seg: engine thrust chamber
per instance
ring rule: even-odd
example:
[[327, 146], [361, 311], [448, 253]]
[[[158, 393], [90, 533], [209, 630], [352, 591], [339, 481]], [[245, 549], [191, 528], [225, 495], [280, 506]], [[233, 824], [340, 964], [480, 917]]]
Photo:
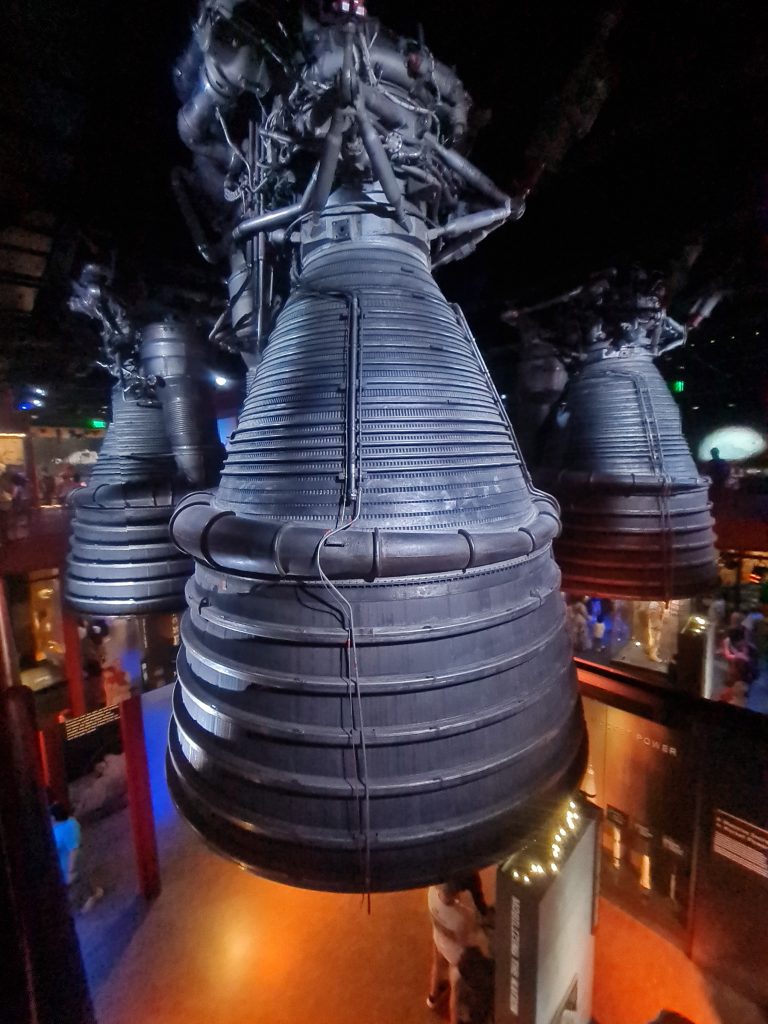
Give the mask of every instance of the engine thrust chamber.
[[173, 453], [165, 431], [162, 408], [156, 400], [123, 392], [119, 384], [112, 392], [112, 420], [87, 486], [72, 493], [73, 510], [72, 535], [66, 574], [66, 603], [82, 614], [119, 615], [178, 610], [183, 604], [185, 583], [192, 571], [191, 561], [178, 550], [168, 537], [168, 521], [180, 493], [173, 488], [176, 474]]
[[170, 319], [150, 324], [143, 329], [140, 356], [142, 371], [155, 381], [163, 413], [165, 429], [174, 456], [176, 476], [190, 486], [205, 486], [218, 479], [224, 452], [217, 433], [215, 409], [211, 387], [206, 385], [201, 346], [196, 332], [186, 322]]
[[548, 438], [536, 481], [556, 495], [562, 507], [563, 533], [555, 544], [556, 557], [563, 573], [563, 586], [569, 591], [611, 598], [667, 600], [695, 596], [716, 582], [716, 567], [707, 478], [700, 477], [681, 429], [679, 410], [647, 347], [630, 345], [613, 352], [597, 346], [567, 388], [565, 403]]
[[559, 527], [555, 502], [532, 487], [501, 404], [460, 312], [448, 304], [430, 275], [422, 225], [407, 234], [387, 218], [337, 213], [302, 228], [303, 271], [276, 323], [252, 384], [215, 494], [189, 495], [171, 520], [172, 536], [197, 562], [189, 583], [169, 748], [168, 777], [174, 798], [185, 817], [213, 847], [258, 873], [293, 885], [337, 891], [390, 890], [423, 885], [496, 859], [576, 785], [584, 768], [585, 738], [551, 542]]

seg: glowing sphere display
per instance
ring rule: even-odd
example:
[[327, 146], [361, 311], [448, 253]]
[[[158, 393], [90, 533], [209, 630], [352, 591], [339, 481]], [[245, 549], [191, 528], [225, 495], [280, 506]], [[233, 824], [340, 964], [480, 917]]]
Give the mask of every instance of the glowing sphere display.
[[719, 449], [720, 457], [729, 461], [742, 461], [763, 453], [768, 447], [765, 437], [752, 428], [744, 426], [727, 426], [716, 430], [708, 435], [701, 441], [698, 454], [700, 462], [710, 460], [712, 447]]

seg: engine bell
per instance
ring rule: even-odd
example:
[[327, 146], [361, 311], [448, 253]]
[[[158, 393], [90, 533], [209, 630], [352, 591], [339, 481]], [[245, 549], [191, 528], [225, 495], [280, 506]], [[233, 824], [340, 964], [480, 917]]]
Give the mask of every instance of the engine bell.
[[602, 597], [665, 600], [696, 596], [716, 581], [716, 566], [707, 478], [700, 476], [682, 432], [679, 410], [646, 345], [630, 344], [616, 349], [595, 344], [569, 384], [561, 407], [553, 414], [536, 482], [556, 495], [562, 507], [563, 533], [554, 546], [566, 590]]
[[119, 615], [178, 610], [183, 604], [184, 585], [192, 570], [191, 561], [179, 552], [168, 536], [168, 522], [175, 503], [184, 489], [175, 487], [176, 471], [173, 453], [165, 431], [163, 411], [157, 399], [124, 392], [120, 384], [112, 391], [112, 420], [87, 486], [72, 493], [73, 510], [72, 536], [66, 574], [66, 603], [82, 614]]
[[430, 273], [426, 227], [415, 217], [409, 233], [389, 218], [344, 206], [302, 226], [301, 274], [275, 324], [232, 437], [218, 490], [185, 498], [172, 518], [172, 537], [197, 563], [188, 591], [169, 744], [168, 781], [183, 816], [220, 852], [260, 874], [292, 885], [335, 891], [382, 891], [420, 886], [493, 861], [552, 810], [553, 804], [576, 786], [585, 766], [585, 737], [551, 541], [560, 529], [556, 502], [533, 487], [500, 400], [460, 311], [445, 300]]

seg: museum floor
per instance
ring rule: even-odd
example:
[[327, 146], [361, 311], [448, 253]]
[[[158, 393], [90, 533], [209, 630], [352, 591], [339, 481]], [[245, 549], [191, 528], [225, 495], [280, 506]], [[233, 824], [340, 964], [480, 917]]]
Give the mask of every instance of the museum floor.
[[[91, 914], [78, 919], [78, 929], [100, 1024], [428, 1024], [436, 1018], [424, 1005], [431, 944], [423, 890], [373, 896], [370, 916], [360, 897], [313, 893], [272, 884], [242, 871], [211, 854], [175, 815], [165, 786], [162, 763], [169, 709], [168, 688], [145, 697], [145, 722], [163, 879], [163, 893], [149, 907], [137, 898], [127, 811], [116, 814], [84, 830], [85, 858], [94, 878], [107, 893]], [[594, 1015], [599, 1024], [646, 1024], [664, 1007], [684, 1014], [697, 1024], [760, 1024], [768, 1018], [719, 985], [715, 989], [679, 950], [602, 899], [597, 940]]]

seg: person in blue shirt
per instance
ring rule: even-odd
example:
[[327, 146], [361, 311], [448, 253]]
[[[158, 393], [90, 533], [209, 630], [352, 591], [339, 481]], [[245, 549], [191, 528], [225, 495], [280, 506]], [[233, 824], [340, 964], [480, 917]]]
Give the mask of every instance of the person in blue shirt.
[[62, 877], [67, 887], [71, 906], [81, 913], [87, 913], [104, 895], [103, 889], [92, 886], [89, 879], [80, 872], [78, 865], [81, 843], [81, 831], [79, 823], [61, 803], [53, 803], [50, 808], [54, 838]]

